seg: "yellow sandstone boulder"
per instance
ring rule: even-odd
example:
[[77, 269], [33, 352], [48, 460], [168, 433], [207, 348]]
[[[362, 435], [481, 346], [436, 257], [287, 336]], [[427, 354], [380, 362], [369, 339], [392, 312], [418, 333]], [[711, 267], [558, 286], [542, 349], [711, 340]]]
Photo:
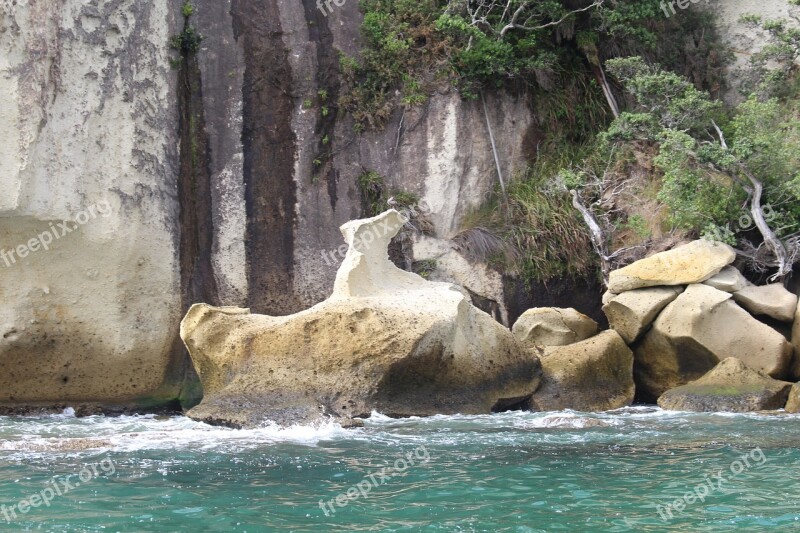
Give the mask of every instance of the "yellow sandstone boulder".
[[376, 410], [394, 416], [492, 412], [527, 401], [540, 382], [541, 367], [538, 358], [520, 348], [510, 331], [473, 306], [452, 284], [428, 282], [419, 276], [396, 268], [387, 258], [387, 245], [406, 221], [393, 209], [371, 219], [352, 221], [341, 227], [349, 249], [336, 279], [332, 297], [298, 314], [277, 317], [251, 314], [247, 309], [217, 308], [202, 304], [192, 306], [182, 323], [181, 333], [204, 387], [204, 400], [187, 414], [194, 419], [237, 427], [254, 426], [271, 420], [280, 424], [307, 423], [329, 416], [347, 422]]
[[633, 354], [618, 333], [611, 330], [601, 333], [587, 340], [566, 346], [546, 348], [541, 359], [543, 372], [541, 387], [533, 394], [531, 401], [531, 409], [537, 411], [550, 411], [568, 409], [583, 411], [604, 411], [629, 406], [633, 402], [635, 390], [633, 378]]
[[700, 283], [714, 276], [735, 260], [735, 253], [731, 247], [725, 244], [706, 240], [697, 240], [692, 242], [641, 260], [610, 273], [608, 291], [618, 294], [643, 287], [686, 285]]
[[701, 378], [688, 384], [669, 390], [658, 399], [658, 405], [664, 409], [701, 412], [745, 412], [780, 409], [786, 404], [792, 383], [773, 379], [749, 367], [738, 358], [727, 358]]
[[560, 346], [567, 345], [587, 339], [599, 333], [599, 326], [594, 320], [572, 308], [533, 308], [524, 312], [513, 325], [512, 331], [516, 338], [526, 347], [539, 346]]

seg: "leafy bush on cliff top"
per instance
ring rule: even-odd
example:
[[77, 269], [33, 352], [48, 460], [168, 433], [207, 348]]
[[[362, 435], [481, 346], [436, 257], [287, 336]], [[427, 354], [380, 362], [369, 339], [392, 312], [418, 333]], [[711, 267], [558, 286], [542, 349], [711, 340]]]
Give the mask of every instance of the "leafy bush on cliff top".
[[[360, 129], [382, 127], [397, 108], [421, 104], [433, 93], [455, 86], [463, 97], [475, 99], [482, 89], [505, 87], [535, 93], [534, 101], [553, 99], [553, 106], [562, 108], [568, 125], [594, 130], [605, 125], [606, 113], [601, 104], [596, 111], [585, 107], [602, 103], [602, 94], [590, 65], [598, 66], [605, 58], [635, 53], [680, 64], [685, 67], [692, 52], [674, 42], [675, 35], [687, 35], [699, 30], [697, 22], [703, 16], [693, 14], [665, 19], [657, 0], [626, 0], [608, 1], [585, 10], [592, 2], [578, 4], [565, 0], [514, 0], [498, 3], [487, 0], [360, 0], [364, 16], [362, 30], [364, 46], [358, 57], [343, 56], [341, 63], [346, 88], [342, 96], [342, 107], [354, 117]], [[707, 37], [694, 38], [697, 56], [705, 56]], [[512, 13], [521, 12], [517, 27], [508, 28]], [[569, 93], [569, 101], [562, 107], [559, 93]]]
[[[731, 245], [741, 244], [742, 239], [755, 239], [754, 246], [760, 244], [760, 237], [751, 223], [743, 224], [739, 220], [747, 219], [753, 190], [751, 177], [763, 185], [761, 204], [769, 215], [769, 224], [780, 239], [793, 239], [800, 231], [800, 107], [797, 99], [760, 98], [755, 94], [734, 108], [726, 108], [682, 77], [634, 57], [607, 61], [608, 69], [632, 95], [635, 105], [628, 111], [622, 113], [598, 139], [595, 150], [650, 145], [657, 149], [652, 161], [660, 175], [660, 188], [656, 197], [668, 208], [668, 220], [673, 227], [695, 235], [710, 234], [723, 237]], [[579, 171], [580, 183], [585, 184], [607, 177]]]

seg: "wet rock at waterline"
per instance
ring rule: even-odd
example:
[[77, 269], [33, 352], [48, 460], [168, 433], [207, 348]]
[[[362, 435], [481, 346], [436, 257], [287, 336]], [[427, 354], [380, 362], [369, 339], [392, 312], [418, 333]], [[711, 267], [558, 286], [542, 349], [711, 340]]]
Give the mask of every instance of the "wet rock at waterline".
[[788, 399], [785, 408], [786, 412], [794, 414], [800, 413], [800, 383], [795, 383], [791, 388], [789, 392]]
[[782, 284], [772, 284], [763, 286], [750, 286], [734, 293], [733, 298], [737, 303], [755, 315], [765, 315], [783, 322], [793, 322], [799, 298], [784, 288]]
[[787, 377], [793, 351], [791, 346], [780, 333], [754, 318], [731, 299], [731, 294], [700, 284], [689, 286], [677, 299], [668, 305], [654, 323], [652, 328], [635, 347], [635, 363], [634, 370], [638, 389], [643, 400], [654, 400], [668, 390], [699, 378], [726, 357], [737, 357], [754, 369], [779, 379]]
[[669, 390], [658, 399], [658, 405], [665, 409], [687, 411], [714, 412], [724, 411], [731, 412], [744, 412], [779, 409], [785, 407], [792, 383], [773, 379], [749, 367], [738, 358], [726, 358], [713, 369], [701, 378], [688, 384]]
[[666, 306], [677, 298], [679, 294], [683, 291], [683, 287], [656, 287], [633, 290], [613, 297], [602, 308], [609, 321], [610, 327], [619, 333], [626, 342], [630, 344], [637, 340], [647, 329]]
[[730, 246], [707, 240], [697, 240], [667, 251], [656, 254], [610, 273], [608, 291], [618, 294], [623, 292], [645, 287], [686, 285], [700, 283], [714, 276], [735, 260], [735, 253]]
[[341, 227], [349, 249], [337, 276], [332, 297], [311, 308], [293, 315], [277, 317], [251, 314], [246, 309], [217, 308], [202, 304], [192, 306], [181, 324], [181, 333], [206, 392], [203, 401], [187, 413], [194, 419], [234, 426], [253, 426], [268, 420], [284, 424], [310, 422], [329, 415], [345, 421], [377, 410], [394, 416], [460, 413], [487, 413], [525, 402], [539, 385], [541, 370], [539, 359], [521, 348], [510, 331], [476, 308], [450, 284], [429, 282], [417, 275], [397, 269], [387, 258], [387, 245], [405, 220], [393, 209], [371, 219], [352, 221]]
[[582, 341], [596, 335], [599, 331], [599, 325], [592, 319], [572, 308], [535, 308], [525, 311], [513, 325], [512, 331], [516, 338], [525, 346], [562, 346]]
[[567, 346], [561, 346], [543, 349], [541, 358], [543, 374], [541, 385], [531, 398], [531, 410], [544, 411], [570, 409], [581, 411], [604, 411], [629, 406], [633, 402], [635, 389], [633, 378], [633, 354], [618, 333], [612, 331], [605, 331], [589, 339]]

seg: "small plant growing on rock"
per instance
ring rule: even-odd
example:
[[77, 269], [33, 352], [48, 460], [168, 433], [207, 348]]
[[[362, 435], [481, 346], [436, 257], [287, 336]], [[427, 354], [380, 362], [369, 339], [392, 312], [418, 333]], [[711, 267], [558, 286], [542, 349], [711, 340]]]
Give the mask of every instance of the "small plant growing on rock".
[[412, 270], [423, 278], [425, 279], [429, 279], [431, 274], [435, 271], [438, 265], [436, 259], [427, 259], [425, 260], [417, 261], [413, 263]]
[[192, 55], [198, 52], [203, 38], [202, 34], [189, 21], [190, 17], [195, 13], [195, 8], [190, 2], [184, 3], [181, 11], [185, 19], [184, 28], [180, 33], [171, 37], [170, 42], [170, 47], [174, 50], [180, 53], [180, 58], [170, 60], [171, 66], [177, 69], [182, 63], [182, 58]]

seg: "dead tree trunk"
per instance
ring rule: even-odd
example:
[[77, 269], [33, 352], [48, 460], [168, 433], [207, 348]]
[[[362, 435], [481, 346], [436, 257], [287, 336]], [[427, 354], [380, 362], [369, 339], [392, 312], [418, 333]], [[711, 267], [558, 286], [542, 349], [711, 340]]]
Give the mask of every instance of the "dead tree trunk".
[[610, 271], [610, 259], [608, 253], [605, 236], [601, 226], [597, 221], [594, 215], [580, 200], [578, 193], [574, 190], [570, 190], [573, 205], [581, 214], [590, 232], [590, 237], [593, 247], [600, 258], [604, 284], [607, 288]]
[[744, 165], [740, 167], [749, 180], [752, 185], [752, 192], [750, 206], [750, 211], [755, 224], [762, 236], [764, 243], [767, 247], [774, 255], [776, 259], [778, 269], [777, 273], [770, 277], [770, 281], [782, 280], [791, 272], [792, 268], [789, 259], [789, 255], [783, 243], [775, 234], [766, 220], [761, 203], [763, 188], [761, 181], [756, 178]]
[[[750, 211], [754, 222], [762, 236], [764, 243], [774, 256], [777, 264], [778, 272], [769, 278], [770, 281], [783, 281], [786, 276], [792, 272], [793, 262], [789, 258], [789, 254], [783, 243], [770, 227], [765, 217], [761, 203], [763, 191], [763, 184], [749, 170], [744, 164], [739, 163], [739, 168], [749, 181], [753, 188], [744, 185], [743, 180], [734, 174], [734, 177], [750, 195]], [[727, 151], [728, 147], [722, 131], [716, 123], [712, 121], [713, 126], [719, 138], [722, 148]]]
[[492, 149], [497, 171], [503, 195], [506, 196], [506, 191], [505, 182], [502, 173], [500, 162], [492, 129], [485, 99], [483, 92], [481, 92], [481, 98], [484, 115], [488, 131]]
[[613, 114], [615, 119], [620, 116], [619, 106], [609, 84], [603, 68], [598, 64], [592, 64], [592, 69], [594, 72], [596, 78], [602, 89], [606, 99]]

